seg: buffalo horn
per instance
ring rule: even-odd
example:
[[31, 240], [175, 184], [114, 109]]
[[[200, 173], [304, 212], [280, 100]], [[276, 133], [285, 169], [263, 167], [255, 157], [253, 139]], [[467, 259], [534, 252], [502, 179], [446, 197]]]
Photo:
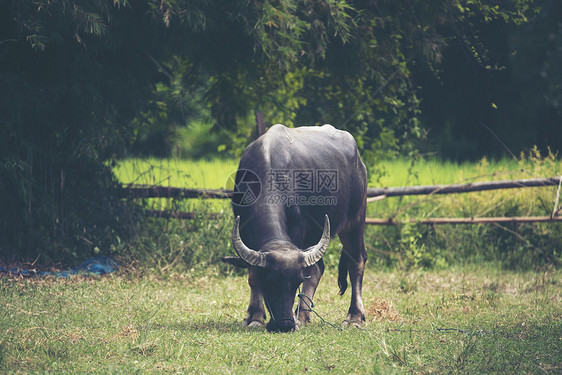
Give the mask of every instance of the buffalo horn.
[[232, 233], [232, 242], [235, 250], [239, 257], [251, 265], [257, 267], [266, 268], [266, 258], [265, 254], [251, 249], [244, 244], [240, 236], [239, 229], [240, 216], [237, 216], [234, 225]]
[[319, 242], [315, 245], [307, 249], [306, 248], [304, 261], [306, 267], [312, 266], [320, 260], [324, 255], [329, 245], [330, 241], [330, 224], [329, 220], [328, 215], [325, 215], [325, 219], [323, 233], [321, 238]]

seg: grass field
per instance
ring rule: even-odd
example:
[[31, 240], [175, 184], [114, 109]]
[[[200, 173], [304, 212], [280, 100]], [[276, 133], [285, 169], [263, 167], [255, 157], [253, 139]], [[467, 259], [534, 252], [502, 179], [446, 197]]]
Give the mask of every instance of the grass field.
[[237, 170], [237, 160], [223, 160], [219, 159], [209, 160], [159, 159], [128, 159], [118, 163], [114, 169], [117, 179], [125, 184], [141, 184], [196, 188], [205, 188], [218, 189], [223, 188], [229, 176]]
[[[291, 334], [268, 334], [265, 329], [247, 330], [242, 325], [249, 294], [245, 273], [220, 264], [219, 257], [234, 254], [229, 240], [233, 221], [228, 201], [196, 201], [148, 200], [149, 207], [199, 211], [195, 220], [147, 219], [127, 242], [119, 240], [108, 253], [120, 261], [121, 271], [104, 277], [40, 278], [22, 279], [0, 275], [0, 354], [0, 373], [257, 373], [562, 373], [562, 273], [559, 268], [562, 239], [561, 224], [431, 227], [412, 225], [367, 228], [366, 241], [369, 259], [364, 281], [364, 301], [368, 319], [363, 329], [339, 329], [349, 304], [349, 294], [337, 296], [336, 268], [341, 244], [335, 238], [324, 258], [327, 271], [315, 296], [315, 311], [328, 323], [313, 315], [311, 325]], [[433, 197], [411, 197], [383, 200], [369, 205], [369, 217], [404, 217], [549, 215], [552, 209], [555, 187]], [[562, 170], [558, 158], [532, 155], [521, 160], [459, 164], [420, 160], [415, 163], [402, 159], [371, 166], [370, 186], [394, 186], [456, 183], [483, 180], [557, 176]], [[121, 183], [222, 189], [228, 176], [237, 169], [236, 161], [163, 161], [154, 159], [121, 161], [114, 169]], [[220, 212], [216, 218], [208, 219], [207, 212]]]
[[[490, 161], [484, 159], [476, 163], [456, 163], [431, 159], [421, 159], [413, 161], [403, 158], [382, 161], [370, 166], [370, 179], [369, 186], [397, 186], [447, 184], [500, 179], [512, 179], [536, 177], [544, 177], [543, 173], [560, 173], [560, 160], [554, 157], [544, 159], [536, 155], [529, 158], [524, 157], [521, 161], [512, 160]], [[118, 180], [126, 184], [142, 184], [197, 188], [206, 188], [217, 189], [224, 188], [228, 178], [238, 168], [238, 161], [233, 159], [194, 160], [176, 159], [128, 159], [120, 162], [113, 168]]]
[[422, 272], [380, 272], [369, 270], [365, 276], [364, 293], [367, 321], [364, 329], [352, 328], [340, 331], [338, 327], [348, 307], [349, 295], [338, 296], [335, 275], [330, 273], [324, 276], [315, 298], [316, 310], [326, 321], [336, 324], [335, 329], [314, 316], [311, 324], [292, 334], [270, 334], [263, 329], [247, 330], [241, 325], [249, 295], [245, 277], [217, 275], [212, 269], [208, 275], [184, 273], [136, 273], [122, 270], [116, 276], [33, 279], [19, 280], [0, 277], [0, 302], [4, 307], [0, 315], [0, 373], [174, 373], [413, 373], [560, 373], [562, 369], [562, 302], [561, 273], [552, 269], [541, 273], [518, 273], [481, 268], [458, 269], [444, 271]]

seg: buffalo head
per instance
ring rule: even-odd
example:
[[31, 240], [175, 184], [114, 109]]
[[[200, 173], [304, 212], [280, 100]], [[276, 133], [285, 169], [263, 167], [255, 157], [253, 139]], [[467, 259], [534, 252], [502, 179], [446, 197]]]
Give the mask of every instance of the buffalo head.
[[293, 314], [294, 299], [298, 288], [305, 279], [305, 269], [315, 264], [324, 256], [330, 241], [330, 222], [326, 214], [322, 236], [317, 244], [306, 249], [300, 249], [288, 241], [271, 241], [258, 251], [251, 249], [245, 245], [240, 236], [239, 228], [240, 216], [236, 218], [232, 234], [232, 241], [235, 251], [242, 260], [249, 265], [255, 267], [265, 302], [270, 314], [271, 318], [267, 326], [268, 331], [278, 331], [287, 332], [295, 329], [295, 318]]

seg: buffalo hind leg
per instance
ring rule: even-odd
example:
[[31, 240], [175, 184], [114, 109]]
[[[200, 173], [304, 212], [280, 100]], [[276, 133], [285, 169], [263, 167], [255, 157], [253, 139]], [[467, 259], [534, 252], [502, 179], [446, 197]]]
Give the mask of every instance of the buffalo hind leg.
[[256, 327], [264, 326], [266, 317], [263, 302], [263, 296], [261, 288], [258, 281], [258, 275], [254, 268], [250, 267], [249, 272], [248, 283], [251, 289], [250, 300], [247, 312], [247, 316], [243, 321], [245, 325], [252, 328]]
[[367, 258], [364, 241], [364, 222], [356, 225], [349, 230], [339, 236], [343, 246], [343, 252], [340, 261], [346, 263], [351, 285], [351, 301], [348, 313], [343, 323], [344, 326], [361, 326], [365, 320], [365, 316], [362, 298], [362, 288], [364, 269]]
[[305, 279], [302, 285], [302, 290], [303, 298], [298, 300], [298, 306], [295, 314], [297, 319], [296, 323], [297, 327], [307, 324], [310, 320], [310, 308], [312, 308], [312, 302], [316, 290], [324, 271], [324, 263], [322, 259], [313, 265], [307, 268], [304, 273]]

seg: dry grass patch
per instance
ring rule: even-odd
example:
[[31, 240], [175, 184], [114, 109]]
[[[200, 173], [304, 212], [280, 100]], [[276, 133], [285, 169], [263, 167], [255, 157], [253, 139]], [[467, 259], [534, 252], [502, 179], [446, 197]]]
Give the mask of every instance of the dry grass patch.
[[366, 309], [366, 313], [369, 318], [372, 316], [372, 322], [392, 322], [405, 321], [402, 317], [394, 307], [392, 303], [386, 300], [380, 298], [376, 298], [375, 300], [371, 302], [370, 306]]

